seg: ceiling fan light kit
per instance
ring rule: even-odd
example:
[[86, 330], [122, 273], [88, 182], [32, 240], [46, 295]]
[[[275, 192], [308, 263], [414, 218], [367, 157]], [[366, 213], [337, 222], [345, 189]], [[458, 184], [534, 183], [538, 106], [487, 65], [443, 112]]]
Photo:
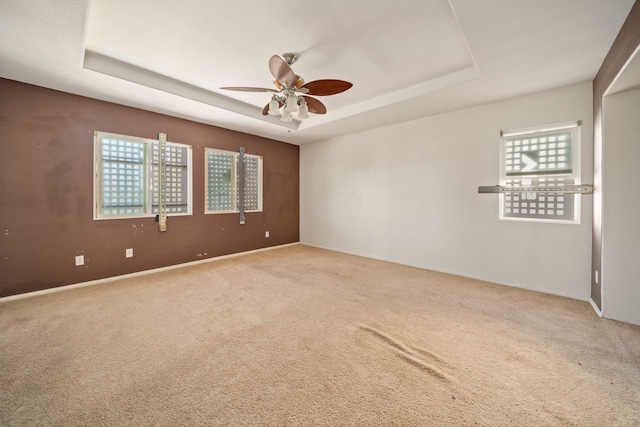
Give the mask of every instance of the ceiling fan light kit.
[[273, 82], [277, 90], [264, 88], [248, 87], [224, 87], [220, 89], [251, 92], [273, 92], [272, 100], [262, 109], [262, 115], [281, 115], [282, 122], [292, 122], [292, 113], [298, 112], [297, 118], [303, 120], [309, 117], [309, 113], [320, 114], [325, 114], [327, 110], [323, 103], [316, 99], [306, 95], [323, 96], [338, 94], [345, 91], [352, 87], [352, 83], [333, 79], [317, 80], [305, 84], [304, 79], [293, 72], [291, 66], [297, 59], [297, 55], [290, 53], [286, 53], [281, 56], [275, 55], [269, 59], [269, 68], [274, 78]]
[[281, 120], [281, 121], [286, 122], [290, 122], [293, 120], [292, 117], [292, 113], [285, 109], [282, 111]]
[[271, 115], [280, 115], [280, 110], [279, 112], [280, 104], [276, 95], [273, 95], [272, 99], [269, 104], [268, 114]]
[[298, 118], [303, 119], [309, 118], [309, 110], [305, 100], [303, 97], [300, 97], [301, 100], [298, 112]]
[[285, 109], [287, 111], [293, 113], [298, 111], [298, 103], [297, 105], [298, 100], [297, 96], [294, 94], [292, 94], [288, 96], [287, 97]]

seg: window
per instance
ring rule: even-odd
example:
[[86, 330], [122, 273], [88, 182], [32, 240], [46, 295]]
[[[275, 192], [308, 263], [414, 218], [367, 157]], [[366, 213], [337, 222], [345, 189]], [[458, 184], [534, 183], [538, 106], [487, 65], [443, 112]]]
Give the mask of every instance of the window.
[[[262, 156], [243, 154], [227, 151], [205, 148], [205, 213], [227, 213], [240, 211], [241, 195], [244, 199], [243, 206], [246, 212], [262, 210]], [[244, 181], [243, 192], [239, 192], [241, 177], [242, 158], [244, 166]]]
[[509, 187], [527, 187], [548, 188], [550, 192], [529, 192], [523, 191], [500, 194], [500, 219], [511, 220], [529, 220], [568, 223], [580, 223], [579, 195], [557, 192], [553, 192], [554, 187], [580, 184], [580, 161], [579, 123], [574, 123], [554, 125], [541, 128], [502, 131], [500, 147], [500, 184]]
[[[158, 213], [160, 180], [159, 171], [159, 142], [154, 140], [95, 131], [94, 144], [95, 162], [94, 219], [104, 219], [154, 216]], [[165, 163], [164, 177], [167, 214], [180, 215], [191, 214], [191, 146], [167, 141], [164, 153]]]

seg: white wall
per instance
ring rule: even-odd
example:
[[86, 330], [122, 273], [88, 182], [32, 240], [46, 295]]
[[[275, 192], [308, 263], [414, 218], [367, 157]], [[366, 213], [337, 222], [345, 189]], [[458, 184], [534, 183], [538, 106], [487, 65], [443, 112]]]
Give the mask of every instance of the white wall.
[[592, 155], [592, 87], [590, 82], [560, 89], [390, 126], [356, 134], [311, 143], [301, 146], [301, 243], [379, 259], [587, 300], [590, 294], [591, 230], [591, 195], [582, 196], [581, 225], [498, 221], [498, 196], [494, 194], [477, 194], [478, 186], [499, 184], [499, 129], [521, 128], [582, 119], [582, 147], [583, 183], [591, 183]]
[[602, 266], [603, 305], [602, 314], [606, 317], [640, 325], [640, 198], [637, 187], [640, 182], [640, 97], [639, 90], [604, 97], [603, 104], [604, 121], [603, 146], [603, 200], [602, 251], [603, 255]]

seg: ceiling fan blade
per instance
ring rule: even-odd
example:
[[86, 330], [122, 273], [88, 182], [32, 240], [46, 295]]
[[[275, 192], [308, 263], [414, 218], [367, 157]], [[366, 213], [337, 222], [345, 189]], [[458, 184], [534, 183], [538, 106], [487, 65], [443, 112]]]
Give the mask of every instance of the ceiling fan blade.
[[351, 88], [354, 85], [351, 83], [346, 81], [330, 79], [326, 79], [322, 80], [318, 80], [307, 83], [301, 87], [308, 89], [308, 94], [318, 96], [324, 96], [337, 94], [345, 91]]
[[291, 68], [284, 60], [284, 59], [277, 55], [275, 55], [270, 58], [269, 63], [269, 67], [270, 71], [275, 79], [280, 82], [283, 86], [288, 87], [292, 87], [296, 80], [296, 76]]
[[323, 103], [316, 99], [308, 96], [303, 96], [307, 104], [309, 112], [311, 113], [320, 114], [325, 114], [327, 111], [325, 106]]
[[280, 91], [268, 88], [246, 87], [222, 87], [219, 89], [236, 91], [253, 92], [278, 92]]

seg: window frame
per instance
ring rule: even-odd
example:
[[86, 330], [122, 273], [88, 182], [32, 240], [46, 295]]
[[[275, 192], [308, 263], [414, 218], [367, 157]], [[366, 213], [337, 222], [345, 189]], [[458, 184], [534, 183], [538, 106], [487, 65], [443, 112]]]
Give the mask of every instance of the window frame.
[[[158, 140], [101, 131], [94, 131], [94, 183], [93, 194], [94, 198], [93, 209], [93, 220], [106, 220], [140, 218], [153, 218], [159, 214], [153, 212], [154, 201], [153, 170], [153, 144], [159, 144]], [[102, 193], [103, 173], [102, 138], [116, 139], [144, 144], [143, 171], [144, 204], [142, 213], [134, 214], [126, 214], [104, 215], [102, 209], [103, 191]], [[187, 216], [192, 215], [193, 208], [192, 195], [193, 188], [192, 181], [193, 170], [192, 153], [192, 146], [187, 144], [166, 141], [166, 145], [171, 145], [186, 148], [187, 157], [186, 162], [186, 198], [187, 208], [186, 212], [176, 212], [167, 214], [171, 216]]]
[[[581, 121], [573, 121], [547, 125], [501, 131], [499, 146], [499, 186], [507, 186], [509, 181], [516, 180], [555, 179], [573, 179], [575, 185], [581, 184]], [[516, 136], [528, 137], [543, 136], [558, 131], [571, 131], [571, 172], [545, 173], [535, 171], [530, 174], [525, 174], [514, 176], [507, 176], [506, 164], [507, 160], [506, 156], [507, 140]], [[499, 193], [499, 220], [512, 221], [560, 224], [570, 224], [579, 225], [581, 221], [581, 194], [564, 194], [563, 197], [573, 197], [573, 219], [565, 219], [541, 218], [517, 216], [505, 216], [505, 205], [507, 194], [529, 194], [525, 192], [519, 193]], [[550, 195], [557, 194], [550, 191]]]
[[[238, 188], [239, 170], [238, 166], [240, 153], [232, 151], [221, 149], [205, 147], [204, 154], [204, 214], [236, 214], [240, 213], [238, 197], [239, 193]], [[209, 210], [208, 196], [209, 192], [209, 172], [208, 157], [209, 153], [221, 153], [227, 155], [233, 156], [233, 191], [232, 210]], [[257, 209], [245, 209], [244, 213], [259, 212], [263, 212], [263, 173], [264, 169], [263, 162], [263, 156], [254, 154], [244, 153], [244, 157], [258, 158], [258, 169], [257, 173], [258, 187], [258, 192]], [[246, 178], [246, 170], [245, 175]]]

